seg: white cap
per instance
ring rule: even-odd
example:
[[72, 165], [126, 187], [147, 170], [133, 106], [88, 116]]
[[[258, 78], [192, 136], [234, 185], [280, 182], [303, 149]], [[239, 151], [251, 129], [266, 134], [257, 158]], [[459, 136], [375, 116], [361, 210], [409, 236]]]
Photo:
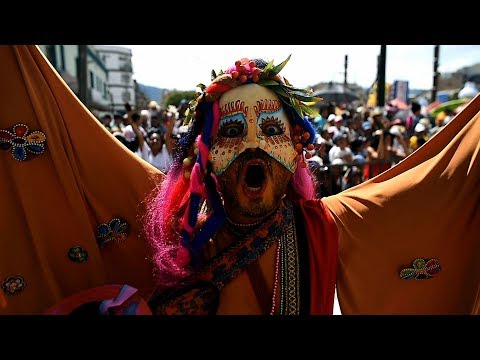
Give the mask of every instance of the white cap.
[[402, 136], [400, 128], [397, 126], [392, 126], [390, 129], [390, 133], [393, 135], [398, 136]]
[[415, 132], [421, 132], [426, 130], [426, 128], [422, 123], [418, 123], [415, 127], [415, 129], [414, 127]]
[[423, 124], [426, 128], [430, 128], [431, 124], [430, 125], [430, 120], [426, 118], [423, 118], [419, 120], [419, 123]]

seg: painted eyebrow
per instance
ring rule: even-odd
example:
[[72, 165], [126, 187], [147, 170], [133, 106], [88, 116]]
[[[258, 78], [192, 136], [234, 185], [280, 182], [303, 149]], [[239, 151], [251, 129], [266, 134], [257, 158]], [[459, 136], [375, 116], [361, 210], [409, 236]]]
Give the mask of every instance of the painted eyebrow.
[[264, 99], [262, 100], [258, 100], [254, 106], [253, 107], [254, 111], [257, 116], [257, 118], [263, 113], [271, 113], [276, 112], [282, 109], [283, 108], [282, 103], [280, 100], [270, 99]]
[[245, 101], [237, 100], [233, 101], [231, 101], [226, 103], [220, 107], [220, 116], [221, 118], [240, 113], [244, 113], [244, 116], [247, 116], [248, 112], [248, 106], [245, 105]]

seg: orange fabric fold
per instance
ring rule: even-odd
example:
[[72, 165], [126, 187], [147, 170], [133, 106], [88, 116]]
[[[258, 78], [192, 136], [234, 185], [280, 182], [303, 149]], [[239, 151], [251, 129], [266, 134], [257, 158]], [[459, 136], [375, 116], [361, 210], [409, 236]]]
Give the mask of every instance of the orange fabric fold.
[[[141, 232], [141, 219], [145, 206], [144, 200], [163, 178], [163, 174], [128, 150], [110, 134], [77, 98], [36, 46], [0, 46], [0, 100], [0, 129], [12, 131], [14, 125], [22, 123], [28, 126], [29, 131], [42, 131], [46, 136], [46, 150], [41, 154], [29, 154], [25, 162], [12, 158], [11, 151], [0, 151], [1, 197], [0, 208], [2, 219], [0, 223], [0, 284], [11, 276], [22, 278], [25, 283], [22, 291], [2, 296], [6, 306], [0, 308], [0, 314], [33, 314], [42, 312], [62, 299], [82, 290], [106, 284], [127, 284], [139, 289], [139, 295], [148, 299], [153, 289], [152, 265], [148, 260], [148, 246]], [[96, 232], [99, 224], [106, 223], [117, 217], [128, 223], [127, 238], [124, 242], [111, 242], [101, 248], [97, 245]], [[73, 262], [68, 255], [70, 248], [80, 245], [88, 254], [87, 262]]]
[[[465, 314], [478, 313], [478, 301], [477, 297], [480, 274], [480, 237], [480, 96], [477, 97], [441, 131], [397, 166], [366, 182], [336, 195], [324, 198], [324, 202], [332, 213], [339, 231], [339, 262], [337, 289], [340, 307], [343, 314]], [[411, 279], [405, 280], [399, 277], [401, 269], [412, 268], [413, 261], [418, 258], [428, 259], [437, 258], [442, 269], [437, 275], [424, 280]]]

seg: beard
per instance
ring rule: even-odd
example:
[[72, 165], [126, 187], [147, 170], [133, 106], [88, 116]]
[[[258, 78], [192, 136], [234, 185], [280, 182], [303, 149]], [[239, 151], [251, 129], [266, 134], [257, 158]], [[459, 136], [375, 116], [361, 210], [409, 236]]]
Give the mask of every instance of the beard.
[[258, 220], [263, 218], [275, 211], [287, 190], [288, 184], [293, 174], [281, 164], [262, 150], [258, 149], [247, 149], [228, 167], [226, 171], [217, 177], [220, 185], [220, 190], [223, 196], [225, 209], [229, 218], [233, 221], [241, 223], [246, 223]]

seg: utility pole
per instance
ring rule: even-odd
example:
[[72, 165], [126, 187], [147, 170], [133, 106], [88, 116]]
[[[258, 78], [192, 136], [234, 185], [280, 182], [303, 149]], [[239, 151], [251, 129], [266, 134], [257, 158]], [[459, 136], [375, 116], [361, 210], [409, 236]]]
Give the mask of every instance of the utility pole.
[[344, 85], [346, 88], [347, 84], [347, 77], [348, 61], [348, 55], [345, 55], [344, 68]]
[[431, 95], [431, 103], [432, 103], [437, 100], [436, 99], [437, 92], [438, 88], [439, 72], [438, 73], [439, 59], [439, 55], [440, 47], [441, 46], [438, 45], [434, 46], [434, 50], [433, 79], [433, 85]]
[[80, 101], [88, 108], [87, 89], [88, 89], [87, 78], [87, 45], [78, 45], [78, 59], [77, 66], [78, 72], [77, 70], [78, 84], [78, 96]]
[[378, 61], [378, 71], [377, 80], [378, 78], [377, 87], [377, 106], [382, 107], [385, 105], [385, 84], [386, 62], [386, 45], [381, 45], [380, 55]]

